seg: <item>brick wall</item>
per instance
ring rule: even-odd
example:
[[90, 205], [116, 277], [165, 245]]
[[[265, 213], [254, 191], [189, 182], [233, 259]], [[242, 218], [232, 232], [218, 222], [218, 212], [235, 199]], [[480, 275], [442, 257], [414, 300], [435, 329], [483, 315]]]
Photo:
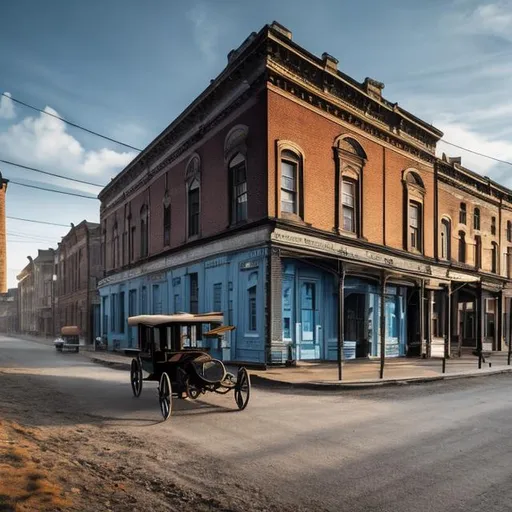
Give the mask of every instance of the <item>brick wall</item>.
[[[405, 171], [412, 168], [419, 174], [425, 186], [424, 213], [425, 218], [424, 237], [424, 255], [433, 256], [434, 245], [433, 240], [434, 235], [432, 222], [434, 207], [434, 180], [432, 167], [407, 157], [341, 125], [279, 93], [269, 90], [268, 109], [269, 115], [268, 152], [269, 186], [268, 207], [270, 216], [277, 216], [279, 207], [278, 186], [279, 164], [276, 153], [277, 141], [290, 141], [298, 145], [304, 154], [304, 221], [317, 229], [332, 232], [335, 225], [335, 186], [336, 176], [333, 146], [336, 138], [342, 135], [349, 135], [359, 142], [367, 157], [363, 172], [362, 209], [363, 230], [362, 234], [369, 242], [386, 245], [398, 249], [404, 249], [403, 217], [404, 213], [404, 186], [402, 180]], [[384, 214], [387, 220], [384, 234]]]
[[[107, 209], [102, 212], [102, 225], [106, 220], [106, 271], [112, 271], [112, 231], [117, 218], [119, 232], [120, 246], [122, 251], [122, 233], [124, 229], [124, 208], [126, 203], [131, 212], [131, 226], [135, 226], [135, 237], [133, 241], [135, 257], [134, 264], [140, 259], [140, 210], [144, 203], [149, 204], [149, 257], [159, 254], [165, 250], [177, 248], [189, 242], [187, 230], [187, 203], [186, 168], [191, 156], [196, 153], [201, 158], [200, 223], [200, 237], [209, 237], [225, 231], [230, 227], [229, 210], [229, 175], [224, 153], [225, 138], [232, 127], [240, 124], [248, 126], [248, 135], [245, 142], [247, 151], [248, 219], [248, 223], [266, 217], [266, 106], [266, 96], [262, 94], [251, 100], [252, 104], [243, 106], [213, 132], [205, 134], [202, 143], [186, 152], [170, 167], [165, 169], [148, 184], [127, 198], [126, 202], [111, 210]], [[171, 247], [163, 247], [163, 201], [165, 189], [165, 175], [167, 175], [167, 183], [171, 205]]]

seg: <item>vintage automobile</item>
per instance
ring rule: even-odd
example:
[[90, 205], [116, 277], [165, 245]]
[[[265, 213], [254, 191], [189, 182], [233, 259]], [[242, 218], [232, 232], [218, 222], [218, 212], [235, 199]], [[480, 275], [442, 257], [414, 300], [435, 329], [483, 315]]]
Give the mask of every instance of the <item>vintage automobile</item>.
[[[161, 414], [166, 421], [172, 413], [172, 398], [185, 398], [196, 399], [207, 391], [223, 394], [233, 391], [237, 407], [241, 410], [245, 409], [249, 401], [251, 387], [250, 378], [246, 368], [240, 366], [236, 376], [227, 371], [223, 363], [209, 354], [206, 340], [214, 340], [219, 343], [226, 332], [233, 330], [234, 326], [223, 326], [223, 313], [207, 313], [201, 314], [180, 313], [171, 315], [141, 315], [128, 318], [128, 326], [138, 328], [138, 348], [125, 350], [125, 354], [135, 356], [131, 363], [130, 380], [134, 396], [139, 397], [142, 391], [143, 381], [159, 381], [158, 392]], [[144, 371], [148, 374], [144, 379]]]
[[61, 328], [61, 332], [60, 337], [55, 340], [54, 343], [56, 350], [61, 352], [65, 349], [72, 350], [78, 353], [79, 351], [79, 338], [80, 332], [78, 326], [65, 326]]

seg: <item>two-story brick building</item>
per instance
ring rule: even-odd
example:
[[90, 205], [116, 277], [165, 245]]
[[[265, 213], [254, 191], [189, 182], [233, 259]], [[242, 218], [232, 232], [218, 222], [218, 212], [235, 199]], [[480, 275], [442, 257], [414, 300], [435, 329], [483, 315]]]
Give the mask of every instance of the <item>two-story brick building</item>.
[[101, 232], [99, 223], [92, 223], [84, 220], [76, 226], [72, 224], [69, 232], [64, 236], [59, 244], [55, 254], [55, 265], [54, 274], [56, 278], [54, 286], [55, 330], [57, 334], [64, 325], [75, 325], [79, 327], [83, 340], [87, 343], [92, 343], [95, 337], [100, 336], [100, 302], [97, 288], [98, 280], [102, 277], [103, 271], [101, 261]]
[[52, 283], [54, 260], [54, 249], [38, 250], [38, 254], [36, 258], [28, 257], [29, 262], [17, 277], [18, 281], [18, 292], [20, 332], [30, 334], [38, 334], [44, 336], [53, 336]]
[[289, 359], [337, 359], [341, 345], [345, 357], [377, 357], [383, 348], [386, 356], [430, 354], [444, 340], [451, 341], [454, 353], [488, 339], [496, 349], [504, 348], [503, 316], [507, 284], [508, 220], [512, 211], [512, 192], [462, 167], [457, 159], [437, 159], [434, 150], [443, 133], [382, 96], [383, 84], [368, 78], [361, 84], [338, 70], [338, 61], [325, 52], [320, 59], [293, 42], [291, 32], [275, 22], [250, 36], [238, 49], [230, 52], [226, 68], [189, 107], [100, 193], [105, 276], [99, 284], [102, 306], [102, 331], [115, 345], [133, 346], [136, 334], [126, 326], [126, 316], [143, 313], [222, 310], [228, 323], [236, 325], [225, 348], [209, 346], [215, 356], [231, 360], [281, 363]]

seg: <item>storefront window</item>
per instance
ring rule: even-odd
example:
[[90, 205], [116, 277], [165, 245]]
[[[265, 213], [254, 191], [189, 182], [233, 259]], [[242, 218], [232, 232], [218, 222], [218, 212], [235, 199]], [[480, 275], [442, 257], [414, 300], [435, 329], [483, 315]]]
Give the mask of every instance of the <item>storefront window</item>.
[[316, 305], [316, 285], [312, 282], [303, 282], [301, 286], [301, 311], [302, 333], [302, 341], [314, 341], [314, 329], [315, 321], [314, 317]]
[[496, 302], [495, 298], [485, 299], [485, 331], [484, 336], [487, 338], [494, 338], [495, 334], [495, 324]]
[[292, 340], [292, 331], [293, 299], [293, 277], [285, 275], [283, 279], [283, 323], [283, 339], [288, 340]]

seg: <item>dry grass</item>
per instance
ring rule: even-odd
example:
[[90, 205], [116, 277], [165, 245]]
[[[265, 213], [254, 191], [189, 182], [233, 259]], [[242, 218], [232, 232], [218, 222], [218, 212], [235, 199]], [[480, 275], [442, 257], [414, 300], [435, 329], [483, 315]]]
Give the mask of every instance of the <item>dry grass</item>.
[[40, 468], [36, 455], [40, 453], [39, 448], [33, 440], [37, 437], [33, 432], [19, 425], [0, 421], [0, 512], [41, 512], [63, 510], [71, 506], [71, 502], [65, 495], [61, 487], [52, 482], [52, 478], [44, 468]]

